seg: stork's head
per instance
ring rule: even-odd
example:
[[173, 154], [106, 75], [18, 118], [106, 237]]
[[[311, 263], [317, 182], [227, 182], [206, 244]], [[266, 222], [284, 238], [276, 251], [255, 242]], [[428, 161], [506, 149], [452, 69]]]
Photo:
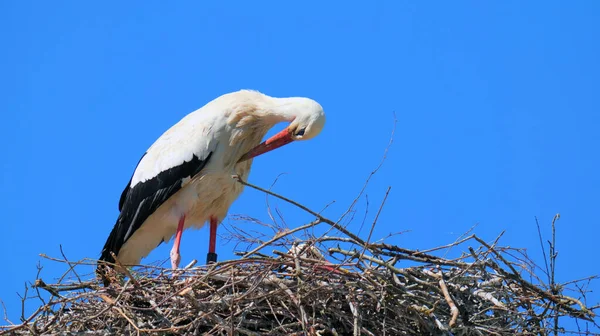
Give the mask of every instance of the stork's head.
[[252, 149], [247, 153], [243, 155], [239, 162], [244, 161], [263, 154], [295, 141], [307, 140], [316, 137], [321, 131], [325, 123], [325, 117], [323, 109], [320, 104], [313, 100], [308, 98], [303, 98], [295, 97], [293, 98], [272, 98], [275, 102], [272, 108], [269, 112], [269, 117], [276, 121], [290, 121], [290, 124], [283, 130]]

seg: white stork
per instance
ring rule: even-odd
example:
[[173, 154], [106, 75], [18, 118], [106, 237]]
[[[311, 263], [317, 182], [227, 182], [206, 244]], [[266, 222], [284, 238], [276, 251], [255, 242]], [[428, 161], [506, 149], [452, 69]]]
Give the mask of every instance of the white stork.
[[[321, 105], [311, 99], [299, 97], [283, 98], [271, 97], [256, 91], [243, 90], [220, 96], [199, 109], [187, 115], [158, 138], [141, 158], [127, 186], [120, 197], [118, 218], [102, 250], [100, 261], [115, 263], [111, 253], [115, 254], [119, 263], [123, 265], [136, 265], [162, 242], [168, 242], [175, 233], [175, 240], [170, 254], [172, 268], [178, 268], [180, 259], [180, 247], [182, 232], [190, 227], [201, 228], [205, 222], [210, 221], [210, 232], [207, 262], [216, 262], [215, 246], [217, 226], [225, 217], [231, 204], [242, 192], [243, 186], [231, 177], [236, 174], [245, 181], [250, 173], [252, 158], [297, 140], [311, 139], [320, 133], [325, 123], [325, 117]], [[291, 122], [286, 128], [264, 142], [259, 142], [275, 124], [285, 121]], [[100, 262], [98, 272], [102, 274]]]

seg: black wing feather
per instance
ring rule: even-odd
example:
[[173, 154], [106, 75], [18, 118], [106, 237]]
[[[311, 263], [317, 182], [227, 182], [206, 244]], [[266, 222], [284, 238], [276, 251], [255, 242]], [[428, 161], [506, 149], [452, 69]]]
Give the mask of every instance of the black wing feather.
[[122, 193], [119, 204], [120, 214], [103, 248], [100, 260], [114, 263], [114, 259], [110, 254], [111, 251], [117, 255], [123, 245], [144, 222], [153, 213], [171, 196], [181, 189], [182, 181], [186, 178], [191, 178], [200, 172], [208, 162], [212, 154], [212, 151], [205, 159], [201, 160], [195, 155], [188, 161], [164, 171], [160, 173], [153, 178], [137, 184], [132, 188], [128, 185]]
[[120, 212], [121, 211], [124, 203], [125, 203], [126, 197], [129, 191], [133, 177], [134, 173], [135, 175], [135, 170], [139, 165], [139, 164], [146, 155], [148, 153], [144, 153], [138, 162], [135, 168], [131, 178], [127, 185], [124, 189], [122, 193], [119, 202], [119, 204], [118, 208]]

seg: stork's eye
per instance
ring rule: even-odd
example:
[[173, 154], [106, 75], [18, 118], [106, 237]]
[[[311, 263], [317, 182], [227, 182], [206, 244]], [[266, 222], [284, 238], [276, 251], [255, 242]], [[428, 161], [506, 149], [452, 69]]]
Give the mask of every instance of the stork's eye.
[[305, 132], [305, 128], [304, 128], [300, 129], [300, 130], [296, 132], [296, 136], [303, 136]]

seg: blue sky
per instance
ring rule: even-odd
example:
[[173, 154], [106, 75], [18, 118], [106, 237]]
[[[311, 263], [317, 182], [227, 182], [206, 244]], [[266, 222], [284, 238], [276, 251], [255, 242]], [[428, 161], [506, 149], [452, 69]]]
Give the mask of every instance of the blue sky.
[[[327, 124], [319, 138], [299, 144], [294, 144], [255, 160], [250, 182], [269, 187], [282, 172], [274, 190], [317, 210], [336, 200], [324, 213], [334, 219], [343, 213], [379, 160], [390, 138], [395, 113], [398, 125], [389, 157], [368, 188], [369, 208], [368, 218], [372, 219], [388, 185], [393, 187], [373, 236], [378, 239], [396, 231], [411, 231], [389, 239], [392, 244], [423, 249], [452, 242], [478, 222], [475, 232], [489, 241], [505, 229], [503, 244], [526, 249], [539, 264], [543, 263], [534, 219], [537, 215], [548, 239], [551, 218], [558, 212], [558, 279], [564, 281], [600, 273], [597, 251], [600, 191], [600, 134], [600, 84], [599, 2], [594, 1], [396, 2], [225, 2], [210, 4], [198, 2], [57, 2], [5, 1], [0, 4], [2, 118], [0, 122], [0, 206], [2, 214], [0, 257], [4, 274], [0, 294], [14, 322], [18, 321], [20, 302], [15, 293], [35, 277], [39, 252], [59, 257], [59, 244], [70, 259], [96, 258], [116, 218], [118, 199], [142, 153], [159, 135], [185, 115], [221, 94], [244, 88], [256, 89], [272, 96], [307, 96], [319, 101], [327, 113]], [[248, 188], [231, 209], [229, 214], [244, 214], [268, 221], [264, 195]], [[207, 246], [208, 229], [183, 233], [182, 265], [194, 258], [204, 261]], [[299, 226], [312, 218], [276, 201], [290, 226]], [[63, 266], [43, 260], [43, 277], [49, 282], [65, 270]], [[162, 244], [146, 261], [167, 259], [171, 244]], [[231, 258], [233, 245], [218, 241], [219, 259]], [[600, 301], [599, 282], [591, 284], [590, 305]], [[364, 211], [367, 202], [362, 198], [358, 209]], [[360, 219], [349, 226], [358, 231]]]

